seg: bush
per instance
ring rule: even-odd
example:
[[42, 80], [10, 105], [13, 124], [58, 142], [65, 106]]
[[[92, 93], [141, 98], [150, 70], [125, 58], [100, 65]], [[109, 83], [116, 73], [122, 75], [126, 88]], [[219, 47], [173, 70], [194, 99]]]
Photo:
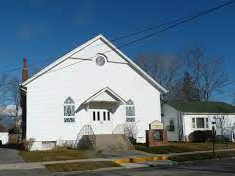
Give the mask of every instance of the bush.
[[211, 141], [213, 140], [213, 135], [211, 130], [202, 131], [198, 130], [196, 131], [195, 131], [189, 134], [189, 141], [192, 142], [198, 142], [198, 143], [202, 142]]
[[29, 151], [30, 151], [30, 150], [32, 146], [35, 141], [35, 139], [34, 138], [30, 138], [29, 140], [24, 139], [22, 142], [22, 145], [24, 146], [22, 146], [24, 150]]

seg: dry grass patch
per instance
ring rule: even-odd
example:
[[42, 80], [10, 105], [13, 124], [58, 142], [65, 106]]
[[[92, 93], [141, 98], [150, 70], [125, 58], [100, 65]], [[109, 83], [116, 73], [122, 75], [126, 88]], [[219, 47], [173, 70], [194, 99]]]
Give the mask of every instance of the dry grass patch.
[[[199, 143], [181, 142], [177, 143], [171, 142], [164, 146], [151, 147], [149, 148], [148, 146], [140, 144], [138, 144], [134, 147], [138, 150], [141, 150], [146, 152], [159, 154], [176, 153], [186, 152], [199, 151], [205, 151], [212, 150], [212, 143]], [[227, 144], [215, 144], [215, 148], [216, 150], [221, 149], [235, 149], [235, 145], [234, 143], [231, 143]]]
[[67, 160], [82, 159], [86, 159], [98, 157], [96, 153], [94, 151], [90, 150], [84, 150], [66, 149], [57, 149], [57, 150], [39, 151], [20, 151], [19, 154], [25, 162], [37, 162], [52, 161]]
[[45, 165], [45, 166], [49, 171], [54, 172], [69, 172], [76, 171], [93, 170], [102, 168], [113, 167], [119, 167], [120, 165], [116, 163], [109, 161], [95, 161], [93, 162], [83, 162], [69, 163], [51, 164]]
[[212, 152], [208, 153], [191, 154], [187, 155], [182, 155], [172, 156], [167, 159], [169, 159], [175, 161], [181, 162], [186, 161], [190, 161], [201, 160], [212, 159], [216, 158], [214, 159], [228, 158], [233, 157], [235, 156], [235, 152], [233, 151], [229, 151], [227, 152], [217, 152], [215, 153], [215, 157], [213, 157], [213, 153]]

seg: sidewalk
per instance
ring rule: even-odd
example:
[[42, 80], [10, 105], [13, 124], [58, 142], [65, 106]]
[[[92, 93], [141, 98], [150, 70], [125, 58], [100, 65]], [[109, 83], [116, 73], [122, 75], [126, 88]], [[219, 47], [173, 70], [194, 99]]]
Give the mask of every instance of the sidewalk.
[[[212, 150], [208, 150], [206, 151], [198, 151], [188, 152], [176, 153], [172, 153], [166, 154], [167, 157], [181, 155], [196, 154], [204, 153], [208, 153], [213, 152]], [[215, 152], [225, 152], [228, 151], [226, 152], [231, 151], [235, 151], [235, 149], [217, 149], [219, 150], [215, 150]]]
[[[131, 165], [131, 163], [135, 164], [140, 163], [155, 161], [160, 161], [155, 163], [157, 163], [161, 164], [161, 161], [166, 161], [168, 157], [172, 156], [181, 155], [196, 154], [201, 153], [205, 153], [212, 152], [212, 150], [208, 150], [210, 151], [197, 151], [191, 152], [175, 153], [165, 154], [167, 155], [161, 154], [153, 154], [139, 155], [135, 155], [124, 157], [120, 157], [100, 158], [84, 159], [68, 160], [54, 161], [40, 162], [24, 163], [4, 164], [0, 164], [0, 171], [3, 170], [7, 170], [26, 169], [38, 169], [45, 168], [44, 164], [45, 165], [50, 164], [67, 163], [82, 162], [103, 161], [112, 161], [118, 163], [122, 165]], [[215, 150], [215, 152], [228, 151], [235, 151], [235, 149], [222, 149], [218, 150]]]

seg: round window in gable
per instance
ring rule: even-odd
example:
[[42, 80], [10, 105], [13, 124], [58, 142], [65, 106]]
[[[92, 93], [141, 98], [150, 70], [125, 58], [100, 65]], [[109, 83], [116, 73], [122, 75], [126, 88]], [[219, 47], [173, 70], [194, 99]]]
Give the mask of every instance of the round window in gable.
[[105, 60], [104, 56], [100, 56], [96, 57], [96, 64], [100, 66], [103, 66], [105, 64]]

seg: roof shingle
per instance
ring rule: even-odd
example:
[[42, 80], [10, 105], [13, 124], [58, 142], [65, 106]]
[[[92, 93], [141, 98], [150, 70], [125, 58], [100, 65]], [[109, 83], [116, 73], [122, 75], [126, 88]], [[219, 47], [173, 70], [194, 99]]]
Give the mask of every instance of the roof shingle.
[[229, 104], [222, 102], [205, 102], [193, 101], [189, 102], [185, 101], [173, 101], [165, 103], [167, 104], [178, 110], [182, 112], [189, 112], [206, 113], [235, 113], [235, 107]]

